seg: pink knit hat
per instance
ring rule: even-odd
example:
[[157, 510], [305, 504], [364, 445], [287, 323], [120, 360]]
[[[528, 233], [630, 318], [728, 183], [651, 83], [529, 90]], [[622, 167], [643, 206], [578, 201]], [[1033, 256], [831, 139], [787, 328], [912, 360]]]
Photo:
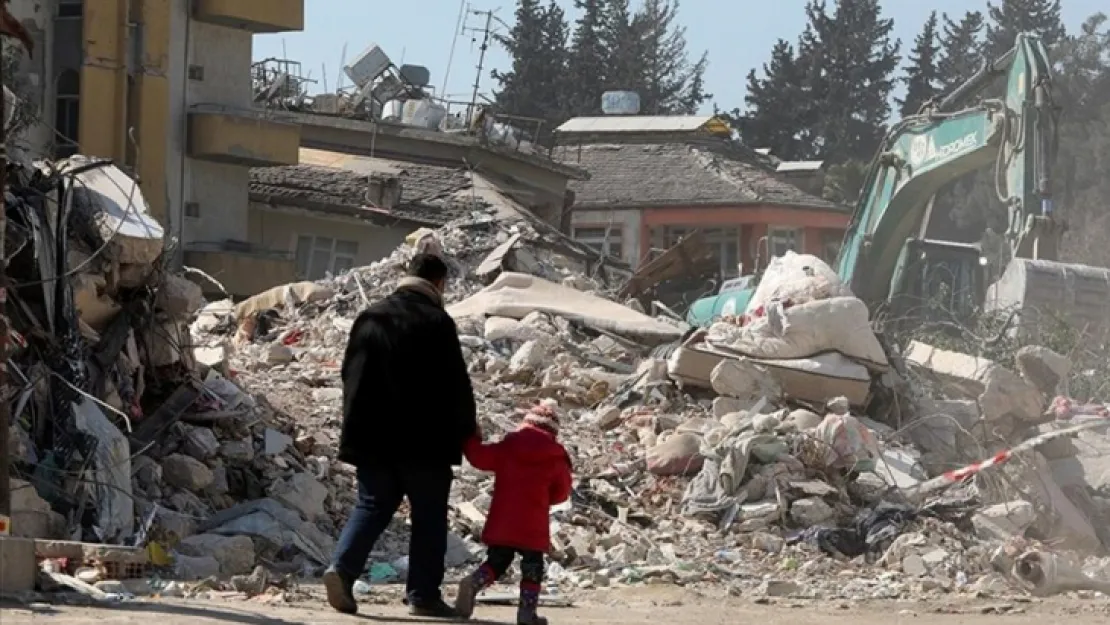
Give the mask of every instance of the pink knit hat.
[[552, 399], [548, 398], [539, 401], [529, 408], [524, 416], [523, 423], [529, 425], [547, 430], [556, 435], [559, 430], [558, 402]]

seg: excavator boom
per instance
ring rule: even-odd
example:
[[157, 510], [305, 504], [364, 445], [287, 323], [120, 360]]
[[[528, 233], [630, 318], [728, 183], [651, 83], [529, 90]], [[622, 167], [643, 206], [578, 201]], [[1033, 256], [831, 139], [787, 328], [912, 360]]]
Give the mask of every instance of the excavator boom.
[[[942, 98], [926, 103], [920, 112], [899, 121], [888, 131], [869, 169], [861, 194], [834, 265], [839, 277], [872, 308], [896, 309], [896, 313], [905, 313], [900, 302], [946, 294], [959, 313], [968, 314], [981, 308], [987, 294], [985, 265], [991, 261], [995, 274], [1005, 265], [1008, 273], [1046, 277], [1036, 285], [1020, 276], [1005, 282], [1005, 293], [993, 286], [992, 298], [1027, 307], [1029, 292], [1061, 294], [1063, 288], [1053, 276], [1105, 274], [1106, 290], [1110, 298], [1110, 271], [1055, 264], [1066, 225], [1055, 215], [1050, 171], [1055, 157], [1058, 110], [1054, 102], [1051, 67], [1044, 44], [1033, 34], [1018, 34], [1014, 47], [997, 60], [986, 62], [974, 76]], [[1008, 219], [997, 254], [970, 244], [925, 239], [937, 192], [965, 174], [990, 167], [997, 197], [1006, 207]], [[686, 319], [693, 325], [705, 325], [718, 315], [741, 311], [754, 290], [750, 288], [701, 299], [690, 308]], [[1004, 81], [1004, 95], [983, 99], [983, 92]]]
[[[905, 290], [906, 264], [913, 260], [903, 252], [908, 240], [923, 239], [936, 193], [946, 184], [966, 174], [993, 165], [993, 181], [998, 198], [1006, 206], [1009, 217], [1005, 236], [1011, 256], [1055, 260], [1064, 226], [1053, 215], [1050, 174], [1056, 139], [1050, 68], [1044, 46], [1037, 37], [1021, 33], [1010, 51], [984, 68], [938, 103], [928, 103], [919, 114], [905, 118], [890, 128], [871, 167], [836, 263], [836, 271], [858, 296], [874, 306]], [[1005, 97], [966, 104], [1001, 77], [1006, 77]]]

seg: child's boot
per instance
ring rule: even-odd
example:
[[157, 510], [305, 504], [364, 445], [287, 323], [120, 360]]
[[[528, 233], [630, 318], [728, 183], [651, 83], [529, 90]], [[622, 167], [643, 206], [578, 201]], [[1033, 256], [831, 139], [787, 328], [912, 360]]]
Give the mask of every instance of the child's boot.
[[537, 614], [539, 596], [540, 592], [540, 585], [530, 582], [521, 582], [520, 587], [520, 600], [517, 615], [517, 625], [547, 625], [547, 619]]
[[494, 583], [497, 575], [489, 564], [483, 563], [479, 568], [460, 582], [458, 587], [455, 605], [456, 610], [462, 618], [469, 618], [473, 612], [477, 594]]

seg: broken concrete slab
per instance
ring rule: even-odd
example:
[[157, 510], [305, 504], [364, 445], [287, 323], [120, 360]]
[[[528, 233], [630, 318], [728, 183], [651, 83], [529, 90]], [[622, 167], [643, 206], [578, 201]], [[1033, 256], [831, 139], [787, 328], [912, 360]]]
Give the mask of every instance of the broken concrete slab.
[[152, 267], [163, 251], [164, 241], [164, 229], [152, 216], [138, 182], [109, 161], [97, 166], [94, 159], [81, 155], [74, 155], [58, 165], [65, 172], [78, 171], [74, 176], [79, 184], [74, 185], [73, 201], [75, 209], [94, 224], [103, 241], [108, 244], [113, 258], [119, 263]]
[[912, 341], [905, 354], [905, 362], [918, 373], [932, 382], [950, 398], [974, 399], [978, 402], [983, 419], [993, 422], [1009, 417], [1026, 422], [1035, 422], [1043, 417], [1045, 398], [1039, 391], [1015, 373], [988, 359], [943, 349], [918, 341]]
[[0, 593], [7, 594], [16, 594], [34, 591], [38, 578], [38, 567], [35, 552], [35, 548], [33, 539], [10, 536], [0, 536]]

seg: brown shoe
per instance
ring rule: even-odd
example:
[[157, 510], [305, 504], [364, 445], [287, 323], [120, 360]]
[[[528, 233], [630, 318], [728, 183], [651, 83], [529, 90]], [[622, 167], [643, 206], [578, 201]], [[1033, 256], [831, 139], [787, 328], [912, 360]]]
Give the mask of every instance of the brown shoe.
[[353, 592], [354, 581], [332, 566], [325, 573], [322, 579], [326, 592], [329, 605], [338, 612], [345, 614], [353, 615], [357, 613], [358, 607]]
[[475, 605], [477, 595], [479, 591], [477, 580], [472, 576], [468, 576], [459, 582], [455, 602], [455, 610], [461, 618], [468, 618], [472, 615]]

